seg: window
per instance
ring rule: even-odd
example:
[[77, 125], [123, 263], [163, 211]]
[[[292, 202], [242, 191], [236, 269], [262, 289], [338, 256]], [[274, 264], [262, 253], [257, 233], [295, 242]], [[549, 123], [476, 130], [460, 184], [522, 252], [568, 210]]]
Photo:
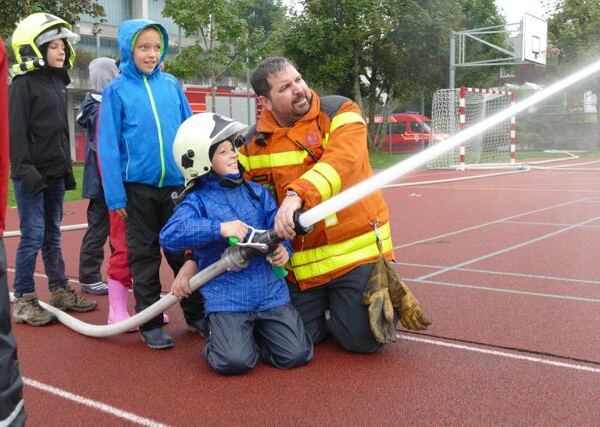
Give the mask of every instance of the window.
[[389, 126], [390, 124], [391, 133], [396, 134], [401, 134], [405, 133], [406, 129], [406, 123], [404, 122], [400, 122], [398, 123], [390, 123]]

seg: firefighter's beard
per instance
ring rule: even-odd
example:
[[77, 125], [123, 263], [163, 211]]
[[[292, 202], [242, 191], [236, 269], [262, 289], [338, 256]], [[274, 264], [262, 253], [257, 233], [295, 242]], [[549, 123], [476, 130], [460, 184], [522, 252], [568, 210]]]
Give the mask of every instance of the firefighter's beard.
[[275, 103], [271, 103], [271, 110], [277, 121], [282, 127], [291, 127], [310, 110], [311, 98], [311, 93], [309, 92], [305, 94], [300, 94], [287, 103], [280, 106]]
[[290, 120], [294, 123], [305, 115], [310, 109], [311, 99], [310, 94], [301, 94], [295, 98], [292, 102], [290, 114]]

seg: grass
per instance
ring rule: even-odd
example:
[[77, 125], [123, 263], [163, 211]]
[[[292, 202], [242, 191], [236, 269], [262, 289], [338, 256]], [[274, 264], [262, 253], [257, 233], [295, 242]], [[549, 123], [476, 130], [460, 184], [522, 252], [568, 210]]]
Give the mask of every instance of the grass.
[[[390, 153], [370, 151], [370, 162], [373, 169], [382, 170], [392, 166], [406, 159], [416, 153]], [[81, 190], [83, 171], [83, 165], [79, 164], [74, 164], [73, 169], [77, 184], [77, 188], [66, 192], [65, 197], [65, 201], [74, 201], [81, 200]], [[564, 153], [550, 153], [542, 151], [533, 151], [523, 152], [517, 152], [517, 161], [521, 161], [530, 159], [553, 158], [565, 157]], [[16, 207], [16, 203], [13, 190], [12, 181], [9, 181], [8, 204], [9, 207]], [[592, 151], [572, 152], [580, 157], [600, 157], [600, 151], [596, 150]]]
[[[65, 201], [74, 201], [82, 199], [81, 195], [81, 191], [83, 172], [83, 165], [75, 164], [73, 166], [73, 170], [77, 184], [77, 188], [73, 190], [67, 191], [65, 194]], [[16, 202], [14, 196], [14, 192], [12, 182], [12, 180], [9, 180], [9, 187], [8, 192], [7, 203], [8, 207], [16, 207]]]
[[[392, 166], [417, 153], [391, 153], [370, 151], [370, 162], [373, 169], [382, 170]], [[567, 157], [564, 152], [555, 153], [542, 151], [517, 151], [516, 156], [518, 162], [535, 159], [546, 159]], [[600, 151], [596, 150], [584, 151], [573, 150], [573, 154], [583, 158], [588, 157], [600, 157]]]

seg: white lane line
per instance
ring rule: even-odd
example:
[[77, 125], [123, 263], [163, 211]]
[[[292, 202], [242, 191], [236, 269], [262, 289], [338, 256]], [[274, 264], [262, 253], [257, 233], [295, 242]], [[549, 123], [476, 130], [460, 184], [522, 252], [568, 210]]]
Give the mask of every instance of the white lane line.
[[[593, 280], [581, 279], [557, 276], [550, 276], [533, 274], [510, 272], [470, 268], [457, 268], [454, 270], [474, 273], [478, 273], [509, 276], [522, 278], [547, 280], [565, 282], [571, 282], [577, 284], [581, 284], [600, 285], [600, 280]], [[419, 267], [424, 268], [439, 269], [444, 268], [443, 266], [427, 264], [413, 263], [395, 261], [391, 264], [402, 266]], [[413, 279], [406, 277], [401, 278], [408, 280], [413, 280]]]
[[512, 170], [514, 171], [492, 173], [469, 176], [465, 176], [450, 178], [423, 181], [403, 182], [405, 183], [391, 184], [385, 185], [380, 188], [384, 189], [394, 188], [401, 187], [407, 187], [418, 186], [456, 182], [493, 177], [512, 174], [527, 172], [526, 170]]
[[484, 223], [450, 232], [408, 243], [394, 247], [394, 249], [400, 249], [431, 241], [450, 236], [474, 230], [488, 226], [500, 223], [527, 215], [538, 213], [557, 208], [563, 207], [586, 201], [588, 197], [562, 203], [528, 211]]
[[600, 193], [600, 189], [596, 190], [592, 189], [585, 189], [573, 188], [569, 186], [548, 188], [546, 186], [540, 185], [540, 187], [515, 187], [497, 186], [489, 185], [485, 186], [473, 185], [466, 185], [442, 186], [433, 185], [429, 186], [423, 186], [423, 191], [430, 189], [438, 190], [459, 191], [471, 191], [473, 190], [485, 192], [496, 191], [515, 191], [533, 193], [537, 192], [548, 193], [565, 193], [596, 194]]
[[443, 286], [464, 288], [503, 293], [508, 293], [521, 295], [534, 296], [538, 297], [559, 299], [579, 301], [585, 302], [600, 303], [600, 298], [582, 297], [570, 295], [565, 295], [535, 292], [531, 291], [523, 291], [504, 288], [497, 288], [474, 285], [472, 285], [440, 281], [411, 279], [406, 279], [407, 282], [419, 283]]
[[23, 382], [29, 386], [44, 392], [52, 394], [85, 406], [107, 413], [116, 417], [121, 418], [139, 425], [155, 427], [167, 427], [167, 425], [154, 420], [142, 417], [137, 415], [100, 402], [77, 395], [56, 387], [51, 386], [25, 377], [23, 377]]
[[540, 236], [500, 250], [465, 261], [456, 265], [444, 268], [436, 272], [433, 272], [419, 277], [414, 280], [424, 280], [442, 274], [460, 267], [478, 262], [520, 248], [569, 231], [600, 219], [600, 215], [587, 220]]
[[397, 338], [405, 340], [455, 349], [506, 358], [553, 366], [598, 374], [600, 374], [600, 369], [580, 364], [554, 361], [537, 357], [494, 350], [486, 349], [470, 346], [425, 338], [402, 334], [397, 334]]
[[[570, 224], [560, 223], [543, 222], [527, 221], [507, 221], [504, 223], [511, 224], [528, 225], [543, 226], [547, 226], [564, 227], [569, 225]], [[600, 228], [600, 225], [586, 225], [585, 228]]]
[[[80, 224], [68, 225], [60, 226], [60, 230], [62, 231], [66, 231], [81, 230], [87, 229], [88, 225], [87, 223], [84, 223]], [[3, 234], [3, 238], [15, 237], [19, 237], [22, 235], [21, 234], [20, 230], [14, 230], [12, 231], [5, 231]]]

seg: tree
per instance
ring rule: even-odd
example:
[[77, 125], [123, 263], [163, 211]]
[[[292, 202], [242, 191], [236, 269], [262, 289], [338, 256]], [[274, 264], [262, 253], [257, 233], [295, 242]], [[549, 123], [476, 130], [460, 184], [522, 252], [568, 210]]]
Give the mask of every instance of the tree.
[[[182, 28], [187, 36], [193, 39], [193, 44], [181, 48], [179, 53], [169, 65], [169, 70], [179, 77], [205, 77], [214, 89], [220, 78], [226, 74], [241, 76], [243, 69], [256, 63], [257, 59], [274, 46], [273, 35], [279, 22], [283, 20], [285, 9], [279, 0], [166, 0], [163, 15], [173, 18], [174, 22]], [[213, 112], [215, 98], [213, 95]]]
[[[375, 114], [387, 104], [387, 110], [391, 110], [394, 104], [418, 94], [431, 93], [438, 88], [447, 86], [449, 47], [449, 39], [451, 31], [495, 25], [503, 22], [492, 0], [303, 0], [301, 9], [292, 14], [285, 42], [286, 54], [296, 62], [304, 76], [315, 87], [326, 93], [336, 93], [351, 97], [361, 104], [371, 123]], [[465, 73], [461, 75], [463, 83], [470, 78], [474, 84], [498, 72], [488, 68], [477, 73]], [[487, 49], [481, 48], [477, 54], [488, 54]], [[373, 136], [374, 128], [371, 124], [369, 133]]]
[[105, 16], [104, 9], [96, 0], [83, 0], [73, 1], [51, 0], [0, 0], [0, 9], [2, 12], [0, 15], [0, 35], [6, 39], [11, 35], [19, 21], [32, 13], [41, 12], [51, 13], [62, 18], [67, 22], [72, 24], [79, 21], [79, 17], [83, 14], [87, 14], [94, 18], [101, 18]]
[[[571, 71], [585, 63], [597, 58], [600, 47], [600, 5], [599, 1], [583, 0], [558, 0], [548, 22], [548, 34], [549, 44], [555, 51], [560, 52], [556, 66], [556, 73], [561, 74]], [[600, 76], [583, 82], [582, 90], [591, 90], [600, 100]], [[600, 104], [597, 108], [597, 126], [598, 134], [597, 147], [600, 148]]]

